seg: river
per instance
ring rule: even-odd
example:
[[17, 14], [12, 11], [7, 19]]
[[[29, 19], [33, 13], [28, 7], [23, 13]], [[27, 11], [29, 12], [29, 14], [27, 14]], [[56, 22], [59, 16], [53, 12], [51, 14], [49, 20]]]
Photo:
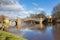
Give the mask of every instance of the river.
[[15, 28], [11, 28], [10, 31], [10, 32], [22, 37], [23, 37], [29, 40], [60, 40], [60, 23], [57, 23], [53, 25], [54, 24], [50, 23], [46, 25], [41, 24], [43, 25], [36, 24], [38, 25], [29, 25], [27, 24], [25, 25], [19, 30]]

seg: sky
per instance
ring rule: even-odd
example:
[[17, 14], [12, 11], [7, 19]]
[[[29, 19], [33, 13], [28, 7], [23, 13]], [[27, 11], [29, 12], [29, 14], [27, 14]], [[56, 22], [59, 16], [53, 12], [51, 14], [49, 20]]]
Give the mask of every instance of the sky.
[[31, 14], [38, 14], [42, 11], [46, 12], [45, 13], [45, 15], [51, 15], [54, 7], [60, 3], [60, 0], [0, 0], [0, 15], [4, 15], [8, 16], [12, 18], [16, 18], [19, 17], [24, 18], [30, 15]]

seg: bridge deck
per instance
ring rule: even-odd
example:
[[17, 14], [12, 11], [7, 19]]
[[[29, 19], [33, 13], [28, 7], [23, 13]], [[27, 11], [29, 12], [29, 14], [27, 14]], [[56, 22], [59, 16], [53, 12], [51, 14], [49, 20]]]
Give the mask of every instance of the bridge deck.
[[[24, 21], [35, 21], [39, 22], [40, 20], [40, 18], [25, 18]], [[41, 19], [44, 20], [44, 18]]]

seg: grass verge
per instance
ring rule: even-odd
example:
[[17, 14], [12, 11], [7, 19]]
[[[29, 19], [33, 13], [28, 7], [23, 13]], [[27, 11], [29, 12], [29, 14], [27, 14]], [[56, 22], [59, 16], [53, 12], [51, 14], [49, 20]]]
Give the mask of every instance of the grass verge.
[[14, 34], [3, 31], [0, 30], [0, 40], [27, 40]]

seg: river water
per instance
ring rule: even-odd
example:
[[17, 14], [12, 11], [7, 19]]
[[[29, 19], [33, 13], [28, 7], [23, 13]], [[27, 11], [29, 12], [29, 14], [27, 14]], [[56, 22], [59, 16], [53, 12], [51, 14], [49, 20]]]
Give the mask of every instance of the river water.
[[54, 25], [50, 23], [50, 24], [45, 25], [41, 24], [43, 25], [36, 24], [38, 25], [29, 25], [27, 24], [23, 26], [20, 30], [17, 30], [16, 28], [12, 28], [11, 27], [10, 32], [22, 37], [26, 38], [28, 40], [60, 40], [60, 23], [58, 23], [54, 24]]

